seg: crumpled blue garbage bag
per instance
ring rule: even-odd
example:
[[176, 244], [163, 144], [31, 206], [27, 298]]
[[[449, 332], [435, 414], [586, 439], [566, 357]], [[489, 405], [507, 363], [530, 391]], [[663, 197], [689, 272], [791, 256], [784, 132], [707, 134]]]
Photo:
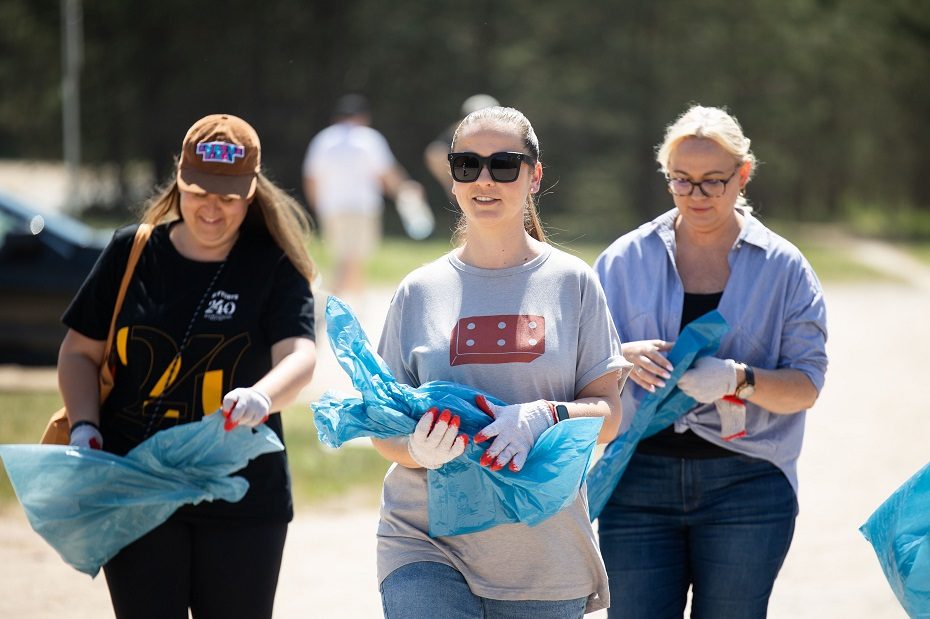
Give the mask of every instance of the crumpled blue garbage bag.
[[872, 545], [887, 579], [899, 601], [910, 618], [930, 618], [930, 465], [927, 465], [904, 483], [884, 502], [880, 505], [859, 530]]
[[[486, 448], [470, 441], [463, 455], [438, 469], [428, 471], [428, 508], [431, 536], [456, 535], [484, 530], [500, 524], [521, 522], [532, 526], [555, 514], [575, 500], [584, 481], [602, 422], [599, 418], [565, 420], [540, 435], [519, 474], [505, 468], [496, 472], [480, 465], [479, 461]], [[433, 381], [416, 388], [398, 383], [383, 361], [372, 348], [366, 335], [348, 306], [336, 297], [330, 296], [326, 306], [327, 331], [335, 356], [363, 397], [358, 398], [327, 392], [312, 407], [320, 441], [331, 447], [339, 447], [346, 441], [360, 437], [385, 438], [412, 433], [420, 417], [431, 407], [446, 408], [461, 416], [460, 430], [471, 437], [493, 420], [474, 404], [475, 396], [481, 394], [497, 405], [507, 404], [490, 395], [463, 385], [446, 381]]]
[[714, 310], [689, 323], [681, 333], [667, 356], [674, 368], [664, 387], [646, 395], [641, 401], [629, 428], [608, 445], [603, 454], [589, 473], [588, 487], [589, 515], [592, 521], [598, 517], [612, 495], [640, 440], [656, 434], [673, 423], [696, 405], [696, 401], [678, 389], [676, 385], [681, 376], [697, 358], [716, 353], [722, 338], [730, 329], [721, 313]]
[[226, 433], [222, 415], [212, 414], [195, 423], [184, 424], [158, 432], [122, 457], [98, 450], [48, 445], [0, 445], [0, 454], [17, 496], [33, 529], [49, 543], [70, 566], [93, 577], [103, 565], [123, 548], [163, 522], [181, 506], [220, 499], [232, 502], [240, 501], [250, 486], [244, 478], [228, 476], [241, 469], [252, 459], [262, 454], [283, 451], [284, 447], [274, 432], [265, 426], [256, 428], [238, 427]]

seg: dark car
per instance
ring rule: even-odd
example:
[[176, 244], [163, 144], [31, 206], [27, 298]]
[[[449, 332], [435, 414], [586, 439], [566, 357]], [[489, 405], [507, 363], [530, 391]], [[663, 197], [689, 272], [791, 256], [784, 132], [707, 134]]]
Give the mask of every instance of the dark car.
[[0, 194], [0, 362], [27, 365], [56, 365], [59, 346], [67, 329], [60, 322], [61, 316], [94, 264], [110, 236], [110, 232], [95, 230], [69, 217], [39, 211], [8, 195]]

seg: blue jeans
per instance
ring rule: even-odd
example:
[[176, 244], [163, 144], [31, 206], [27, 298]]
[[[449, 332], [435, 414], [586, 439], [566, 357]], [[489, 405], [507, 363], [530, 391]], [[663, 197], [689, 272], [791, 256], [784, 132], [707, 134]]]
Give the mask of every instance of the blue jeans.
[[554, 601], [532, 600], [509, 601], [484, 598], [473, 594], [460, 572], [445, 564], [424, 561], [405, 565], [391, 572], [383, 581], [380, 588], [385, 619], [579, 619], [583, 617], [587, 598]]
[[706, 459], [691, 459], [635, 454], [599, 520], [599, 543], [609, 577], [611, 603], [608, 616], [612, 619], [679, 619], [683, 616], [688, 588], [692, 586], [692, 619], [745, 619], [765, 617], [772, 588], [792, 540], [798, 508], [795, 493], [782, 472], [768, 461], [741, 456]]

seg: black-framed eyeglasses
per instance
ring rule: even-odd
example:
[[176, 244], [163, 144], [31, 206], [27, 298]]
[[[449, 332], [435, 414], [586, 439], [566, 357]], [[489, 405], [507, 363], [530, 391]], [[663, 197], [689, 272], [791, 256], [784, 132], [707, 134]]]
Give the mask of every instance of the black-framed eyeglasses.
[[457, 182], [466, 183], [475, 182], [480, 175], [482, 168], [487, 167], [490, 175], [495, 182], [508, 183], [516, 181], [519, 176], [521, 165], [524, 161], [529, 165], [535, 165], [535, 159], [529, 155], [518, 152], [498, 152], [487, 156], [483, 156], [470, 152], [452, 152], [448, 156], [452, 178]]
[[698, 182], [683, 178], [674, 178], [666, 176], [669, 192], [676, 196], [681, 197], [691, 196], [695, 188], [700, 188], [701, 193], [706, 197], [714, 198], [722, 196], [725, 193], [728, 182], [733, 179], [739, 169], [739, 165], [727, 179], [708, 179]]

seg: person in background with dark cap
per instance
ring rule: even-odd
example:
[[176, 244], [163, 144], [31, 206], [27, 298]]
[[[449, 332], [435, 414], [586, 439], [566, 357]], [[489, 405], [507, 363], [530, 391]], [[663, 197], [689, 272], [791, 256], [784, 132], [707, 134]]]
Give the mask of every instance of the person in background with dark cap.
[[333, 293], [343, 295], [356, 295], [364, 291], [364, 267], [380, 244], [382, 232], [383, 197], [384, 193], [396, 201], [399, 195], [406, 194], [423, 199], [423, 187], [410, 179], [404, 168], [396, 161], [384, 136], [370, 126], [371, 116], [368, 101], [360, 95], [350, 94], [339, 99], [333, 111], [333, 124], [323, 130], [312, 139], [307, 149], [302, 171], [304, 192], [307, 203], [317, 216], [325, 245], [334, 259], [335, 266], [334, 281], [330, 287]]
[[[316, 363], [312, 282], [316, 268], [305, 247], [310, 227], [302, 206], [262, 174], [260, 138], [246, 120], [217, 113], [198, 120], [184, 137], [176, 177], [148, 202], [141, 221], [154, 227], [138, 262], [117, 319], [113, 350], [104, 349], [118, 288], [138, 225], [118, 230], [62, 318], [69, 329], [59, 351], [58, 382], [71, 422], [71, 445], [123, 455], [158, 431], [223, 411], [226, 430], [266, 424], [283, 439], [280, 410], [293, 401], [310, 380]], [[249, 490], [240, 502], [215, 501], [181, 507], [167, 521], [124, 548], [103, 567], [117, 619], [156, 619], [188, 617], [188, 610], [199, 619], [270, 619], [288, 524], [294, 514], [285, 452], [260, 455], [238, 473], [249, 482]], [[114, 368], [115, 384], [105, 403], [99, 404], [97, 371], [105, 356]]]
[[439, 184], [444, 190], [450, 201], [454, 204], [454, 197], [452, 193], [452, 180], [449, 172], [448, 157], [451, 147], [454, 133], [462, 119], [473, 112], [486, 108], [498, 106], [499, 102], [490, 95], [479, 93], [469, 97], [461, 104], [460, 119], [448, 126], [445, 130], [426, 146], [424, 153], [424, 163]]

